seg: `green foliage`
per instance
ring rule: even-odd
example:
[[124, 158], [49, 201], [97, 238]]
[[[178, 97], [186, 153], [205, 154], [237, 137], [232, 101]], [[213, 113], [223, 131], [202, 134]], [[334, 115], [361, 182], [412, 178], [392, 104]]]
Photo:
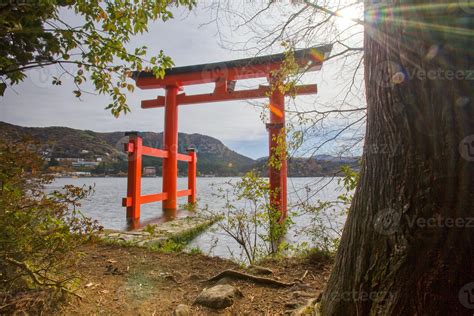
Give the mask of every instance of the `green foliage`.
[[154, 234], [155, 236], [157, 225], [156, 225], [149, 224], [145, 226], [143, 230], [144, 232], [148, 232], [149, 234], [153, 236]]
[[203, 253], [201, 249], [198, 247], [193, 247], [191, 248], [190, 248], [187, 252], [192, 255], [196, 255], [201, 254]]
[[[27, 75], [26, 71], [33, 68], [57, 65], [64, 70], [62, 74], [51, 78], [53, 85], [61, 85], [64, 76], [70, 76], [76, 85], [75, 96], [79, 98], [84, 92], [81, 87], [88, 79], [94, 86], [97, 93], [110, 95], [112, 101], [107, 107], [115, 116], [130, 111], [126, 97], [127, 92], [133, 92], [135, 86], [127, 81], [133, 71], [150, 70], [158, 77], [163, 77], [165, 69], [173, 66], [172, 60], [161, 51], [147, 60], [147, 46], [130, 49], [126, 46], [134, 35], [147, 32], [149, 22], [157, 20], [167, 21], [173, 17], [170, 7], [184, 6], [190, 9], [196, 4], [196, 0], [143, 0], [139, 1], [65, 0], [18, 1], [13, 0], [0, 3], [1, 16], [0, 25], [0, 75], [2, 79], [0, 95], [2, 95], [8, 83], [12, 85], [21, 82]], [[67, 10], [74, 12], [83, 19], [80, 26], [73, 26], [63, 19], [61, 13]], [[65, 68], [69, 63], [78, 66], [72, 71]]]
[[300, 204], [300, 212], [312, 214], [312, 222], [309, 228], [304, 230], [311, 238], [315, 247], [320, 251], [329, 253], [333, 253], [337, 250], [342, 232], [342, 224], [337, 220], [346, 216], [350, 207], [353, 196], [353, 191], [356, 187], [359, 179], [359, 174], [347, 166], [343, 166], [341, 170], [344, 176], [338, 179], [338, 183], [341, 187], [343, 193], [338, 196], [336, 200], [332, 201], [324, 201], [318, 200], [315, 202], [306, 201]]
[[178, 241], [170, 240], [168, 240], [162, 245], [158, 248], [155, 250], [165, 253], [179, 252], [183, 251], [186, 246], [186, 243]]
[[294, 47], [291, 43], [287, 42], [281, 42], [284, 49], [284, 59], [281, 67], [277, 70], [271, 72], [272, 83], [271, 92], [275, 91], [277, 88], [281, 93], [295, 97], [296, 95], [296, 86], [298, 82], [297, 77], [296, 77], [300, 71], [300, 66], [297, 62], [294, 56]]
[[359, 180], [359, 173], [354, 171], [348, 166], [342, 166], [341, 169], [342, 174], [343, 172], [343, 177], [337, 180], [339, 185], [343, 184], [342, 185], [346, 192], [338, 196], [338, 200], [348, 205], [349, 205], [352, 200], [353, 196], [351, 192], [355, 189]]
[[25, 150], [18, 152], [12, 147], [8, 147], [0, 141], [0, 202], [0, 286], [0, 292], [9, 294], [35, 288], [53, 288], [68, 292], [72, 287], [77, 276], [70, 269], [78, 257], [77, 248], [80, 244], [89, 239], [92, 232], [101, 229], [96, 223], [83, 216], [78, 209], [81, 200], [92, 193], [93, 188], [80, 188], [72, 186], [66, 186], [63, 190], [45, 194], [43, 186], [51, 182], [52, 178], [41, 173], [44, 162], [36, 153]]
[[222, 215], [222, 219], [218, 224], [221, 229], [228, 235], [238, 243], [248, 263], [253, 264], [264, 257], [278, 253], [285, 245], [282, 240], [287, 228], [292, 222], [288, 219], [281, 221], [279, 211], [270, 205], [270, 195], [275, 193], [270, 191], [268, 180], [260, 177], [255, 172], [248, 172], [242, 179], [235, 183], [227, 182], [226, 186], [218, 187], [215, 196], [222, 199], [226, 200], [225, 210]]

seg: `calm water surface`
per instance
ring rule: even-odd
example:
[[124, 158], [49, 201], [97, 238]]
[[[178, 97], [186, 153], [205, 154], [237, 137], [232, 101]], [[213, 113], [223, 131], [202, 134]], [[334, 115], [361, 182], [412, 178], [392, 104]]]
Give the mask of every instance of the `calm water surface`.
[[[125, 209], [121, 205], [122, 198], [126, 196], [127, 178], [59, 178], [46, 189], [51, 190], [59, 189], [68, 184], [79, 186], [95, 185], [95, 194], [83, 201], [81, 209], [85, 215], [97, 220], [106, 228], [113, 229], [122, 229], [126, 228]], [[336, 179], [324, 178], [288, 178], [289, 205], [295, 205], [307, 199], [314, 201], [319, 200], [325, 201], [334, 200], [341, 194]], [[191, 243], [189, 247], [198, 247], [205, 253], [222, 257], [240, 256], [240, 250], [237, 244], [217, 227], [200, 235]], [[236, 182], [240, 178], [197, 178], [197, 184], [199, 207], [208, 206], [210, 210], [222, 211], [226, 201], [213, 196], [217, 187], [224, 187], [227, 182]], [[301, 230], [310, 225], [312, 214], [299, 214], [293, 217], [294, 224], [287, 236], [288, 241], [296, 243], [311, 242], [306, 234], [301, 233]], [[141, 221], [145, 222], [162, 216], [161, 202], [142, 205], [141, 212]], [[142, 195], [162, 192], [162, 181], [160, 177], [142, 179]], [[187, 189], [187, 178], [178, 178], [178, 190]], [[187, 197], [180, 198], [179, 202], [183, 204], [187, 203]], [[344, 219], [340, 218], [336, 220], [341, 225]]]

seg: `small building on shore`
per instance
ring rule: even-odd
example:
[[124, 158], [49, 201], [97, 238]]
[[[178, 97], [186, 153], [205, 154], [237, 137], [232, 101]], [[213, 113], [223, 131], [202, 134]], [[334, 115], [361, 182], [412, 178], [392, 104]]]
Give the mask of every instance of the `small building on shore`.
[[143, 172], [143, 176], [148, 177], [155, 177], [156, 175], [156, 168], [154, 167], [144, 167]]

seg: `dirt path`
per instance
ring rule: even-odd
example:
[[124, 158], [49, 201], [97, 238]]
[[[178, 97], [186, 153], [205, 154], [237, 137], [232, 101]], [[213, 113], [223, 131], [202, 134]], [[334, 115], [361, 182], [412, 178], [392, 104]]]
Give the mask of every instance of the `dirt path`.
[[254, 284], [247, 281], [236, 280], [227, 282], [239, 288], [245, 297], [236, 301], [233, 306], [221, 311], [217, 311], [192, 304], [203, 288], [210, 286], [205, 280], [226, 269], [237, 269], [243, 271], [234, 263], [218, 258], [212, 258], [197, 254], [174, 253], [166, 254], [139, 248], [126, 248], [114, 245], [97, 244], [80, 249], [85, 255], [76, 268], [83, 276], [79, 292], [85, 299], [75, 300], [60, 309], [59, 314], [70, 315], [100, 314], [107, 315], [171, 315], [179, 303], [191, 306], [192, 315], [238, 314], [243, 315], [269, 315], [282, 314], [298, 303], [303, 303], [312, 297], [317, 297], [324, 286], [329, 274], [330, 266], [314, 264], [302, 259], [287, 259], [279, 261], [268, 261], [262, 265], [275, 271], [272, 277], [282, 281], [293, 282], [305, 275], [303, 281], [297, 281], [295, 286], [287, 288], [275, 288]]

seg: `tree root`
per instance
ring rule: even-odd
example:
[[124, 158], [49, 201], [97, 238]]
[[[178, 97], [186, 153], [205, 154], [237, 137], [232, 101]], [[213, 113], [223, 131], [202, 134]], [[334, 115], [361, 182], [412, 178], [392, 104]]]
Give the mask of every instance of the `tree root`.
[[274, 279], [264, 277], [260, 277], [241, 272], [233, 270], [226, 270], [207, 280], [207, 282], [217, 281], [221, 279], [226, 277], [234, 279], [247, 280], [253, 281], [253, 282], [261, 284], [269, 285], [277, 287], [290, 287], [296, 284], [294, 282], [288, 283], [279, 281]]

